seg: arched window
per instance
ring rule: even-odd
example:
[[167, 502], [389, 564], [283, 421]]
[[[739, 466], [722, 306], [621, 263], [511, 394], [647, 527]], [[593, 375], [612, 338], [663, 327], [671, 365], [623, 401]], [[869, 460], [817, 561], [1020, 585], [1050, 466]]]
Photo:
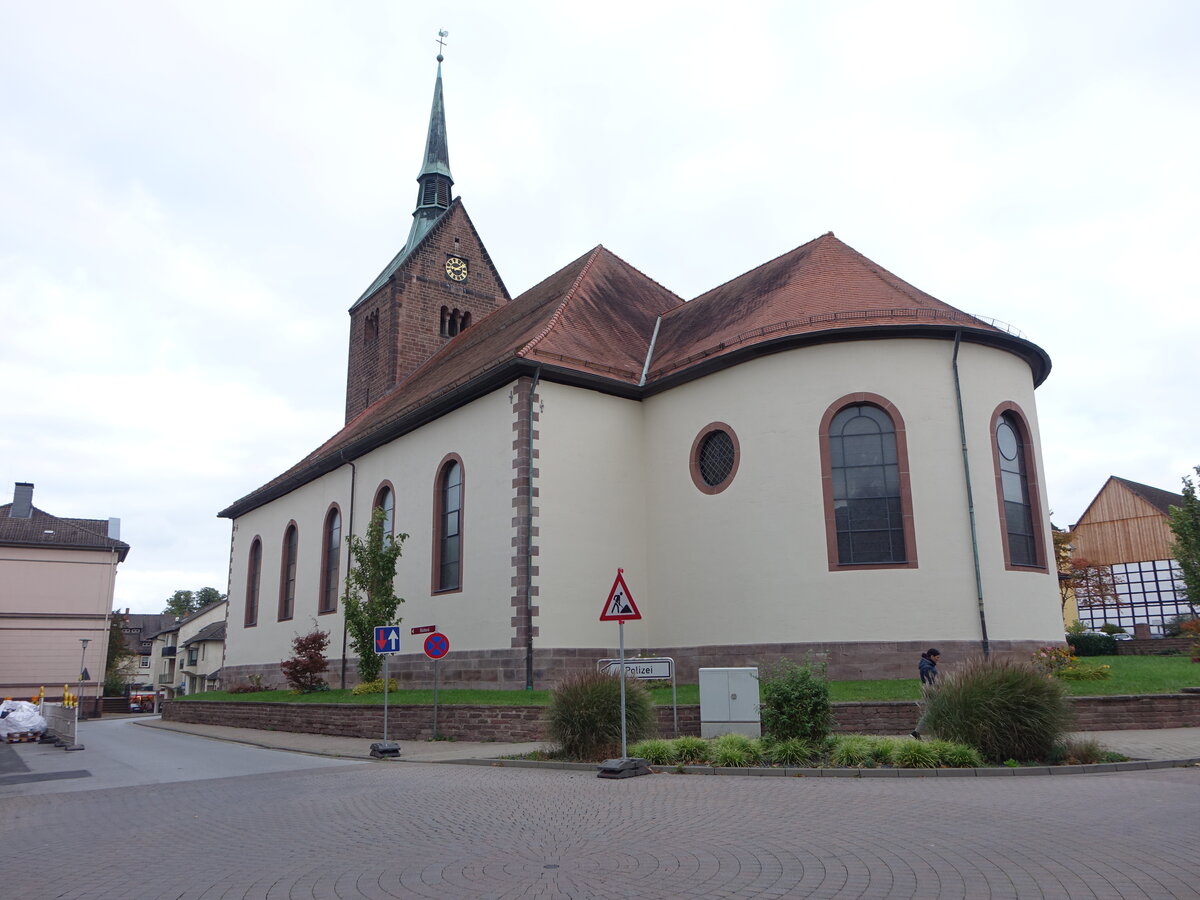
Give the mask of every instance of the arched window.
[[471, 312], [464, 312], [461, 319], [460, 331], [464, 331], [470, 326], [471, 322]]
[[385, 483], [379, 487], [372, 505], [372, 509], [380, 509], [384, 510], [383, 531], [384, 535], [394, 535], [394, 524], [395, 495], [390, 485]]
[[901, 417], [892, 403], [876, 395], [861, 393], [842, 398], [828, 409], [821, 425], [821, 444], [829, 562], [831, 569], [886, 566], [916, 567], [915, 541], [909, 485], [905, 434]]
[[440, 327], [439, 332], [441, 336], [449, 336], [449, 310], [446, 306], [442, 306], [440, 313]]
[[250, 548], [248, 560], [244, 625], [248, 627], [256, 626], [257, 622], [261, 578], [262, 546], [260, 538], [256, 536], [253, 540]]
[[336, 611], [339, 592], [339, 566], [341, 543], [341, 522], [340, 511], [335, 504], [328, 512], [325, 520], [323, 532], [320, 594], [318, 613], [330, 613]]
[[294, 522], [289, 524], [285, 532], [282, 548], [278, 617], [280, 621], [292, 619], [294, 614], [298, 552], [298, 530]]
[[434, 550], [434, 591], [450, 591], [462, 589], [462, 555], [463, 543], [462, 524], [464, 479], [462, 461], [456, 454], [451, 454], [440, 467], [437, 481], [435, 501]]
[[999, 506], [1004, 544], [1006, 566], [1010, 568], [1045, 568], [1037, 486], [1028, 430], [1019, 409], [1012, 403], [1001, 405], [993, 415], [993, 444]]

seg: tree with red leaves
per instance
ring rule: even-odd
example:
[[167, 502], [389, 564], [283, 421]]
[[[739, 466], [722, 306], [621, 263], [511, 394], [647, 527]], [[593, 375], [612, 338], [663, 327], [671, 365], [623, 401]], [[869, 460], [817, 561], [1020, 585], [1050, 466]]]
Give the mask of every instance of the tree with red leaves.
[[292, 645], [295, 654], [293, 658], [281, 662], [281, 669], [289, 685], [297, 692], [306, 693], [328, 689], [328, 684], [320, 676], [330, 668], [324, 653], [329, 644], [329, 632], [314, 630], [308, 634], [294, 638]]

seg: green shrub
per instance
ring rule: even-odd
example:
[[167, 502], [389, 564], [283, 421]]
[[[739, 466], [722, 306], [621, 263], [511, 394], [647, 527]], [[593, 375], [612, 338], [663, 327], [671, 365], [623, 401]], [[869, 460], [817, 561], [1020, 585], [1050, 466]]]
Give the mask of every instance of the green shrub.
[[710, 760], [713, 766], [732, 767], [743, 767], [756, 765], [760, 762], [761, 754], [761, 746], [759, 742], [742, 734], [726, 734], [718, 737], [712, 741], [710, 751]]
[[1125, 628], [1113, 623], [1105, 623], [1100, 627], [1099, 631], [1109, 635], [1123, 634], [1128, 632]]
[[941, 765], [953, 768], [977, 768], [984, 766], [984, 761], [978, 751], [973, 747], [960, 743], [938, 740], [933, 740], [924, 743], [935, 748]]
[[1108, 634], [1087, 634], [1067, 634], [1066, 639], [1071, 646], [1075, 656], [1094, 656], [1117, 655], [1116, 639]]
[[870, 737], [869, 742], [869, 751], [871, 759], [876, 765], [883, 766], [894, 765], [894, 753], [902, 743], [910, 743], [895, 738], [885, 737]]
[[1055, 677], [1072, 681], [1103, 680], [1111, 676], [1111, 668], [1107, 665], [1093, 665], [1076, 663], [1059, 669], [1054, 673]]
[[899, 767], [906, 768], [937, 768], [941, 763], [941, 754], [939, 750], [938, 742], [910, 740], [898, 742], [893, 755], [894, 764]]
[[637, 758], [644, 758], [649, 764], [658, 765], [666, 765], [674, 762], [674, 752], [671, 742], [663, 739], [646, 739], [629, 746], [629, 756]]
[[[548, 735], [561, 746], [564, 757], [588, 761], [618, 756], [620, 752], [621, 726], [620, 683], [618, 677], [597, 672], [585, 672], [568, 677], [552, 693], [546, 716]], [[641, 681], [627, 679], [626, 684], [626, 724], [627, 740], [636, 742], [650, 735], [654, 725], [653, 704]]]
[[925, 730], [934, 737], [966, 744], [976, 748], [985, 759], [995, 761], [1009, 759], [1042, 760], [1070, 727], [1071, 715], [1063, 684], [1059, 680], [1046, 677], [1028, 665], [1008, 659], [974, 657], [964, 662], [954, 671], [939, 678], [939, 687], [926, 697]]
[[[351, 690], [352, 695], [376, 694], [377, 693], [382, 694], [384, 691], [384, 685], [382, 677], [377, 679], [362, 682], [354, 686]], [[393, 678], [388, 678], [388, 691], [396, 691], [399, 689], [397, 680]]]
[[813, 664], [810, 659], [800, 666], [788, 659], [779, 659], [760, 676], [760, 718], [764, 734], [779, 740], [798, 738], [811, 741], [820, 741], [831, 733], [834, 723], [825, 663]]
[[853, 767], [874, 766], [872, 755], [872, 742], [869, 737], [862, 735], [844, 735], [835, 737], [829, 756], [832, 765]]
[[673, 754], [672, 762], [683, 764], [704, 764], [709, 760], [710, 746], [709, 741], [696, 737], [680, 737], [671, 742]]
[[763, 739], [763, 755], [776, 765], [794, 767], [813, 765], [819, 758], [820, 753], [811, 743], [799, 738], [789, 738], [781, 740]]

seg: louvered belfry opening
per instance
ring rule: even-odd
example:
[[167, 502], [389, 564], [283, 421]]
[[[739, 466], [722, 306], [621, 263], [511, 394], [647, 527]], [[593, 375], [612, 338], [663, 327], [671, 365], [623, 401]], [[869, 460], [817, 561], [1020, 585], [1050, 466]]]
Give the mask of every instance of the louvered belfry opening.
[[418, 208], [448, 208], [451, 200], [451, 181], [443, 176], [427, 176], [421, 180], [418, 196]]

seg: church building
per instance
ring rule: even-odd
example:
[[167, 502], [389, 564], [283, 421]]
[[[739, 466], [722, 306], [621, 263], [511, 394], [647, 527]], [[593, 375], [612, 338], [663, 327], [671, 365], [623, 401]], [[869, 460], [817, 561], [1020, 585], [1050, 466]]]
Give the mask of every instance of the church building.
[[672, 656], [680, 681], [696, 681], [698, 667], [764, 665], [779, 657], [826, 659], [833, 678], [915, 677], [918, 653], [936, 644], [947, 663], [984, 651], [1022, 656], [1063, 637], [1034, 393], [1051, 368], [1044, 350], [992, 321], [966, 314], [912, 286], [827, 233], [687, 302], [600, 245], [512, 299], [460, 197], [452, 197], [440, 58], [412, 228], [405, 245], [351, 306], [345, 421], [343, 428], [284, 473], [223, 509], [232, 529], [224, 687], [261, 673], [266, 683], [282, 685], [278, 662], [291, 656], [291, 639], [316, 627], [329, 632], [333, 687], [357, 680], [344, 635], [341, 596], [350, 560], [346, 537], [364, 534], [375, 507], [385, 509], [387, 528], [408, 534], [396, 574], [404, 645], [390, 672], [408, 686], [430, 685], [434, 671], [411, 627], [437, 625], [451, 646], [439, 665], [442, 686], [544, 688], [617, 652], [618, 626], [599, 620], [619, 568], [641, 616], [623, 629], [627, 655]]

